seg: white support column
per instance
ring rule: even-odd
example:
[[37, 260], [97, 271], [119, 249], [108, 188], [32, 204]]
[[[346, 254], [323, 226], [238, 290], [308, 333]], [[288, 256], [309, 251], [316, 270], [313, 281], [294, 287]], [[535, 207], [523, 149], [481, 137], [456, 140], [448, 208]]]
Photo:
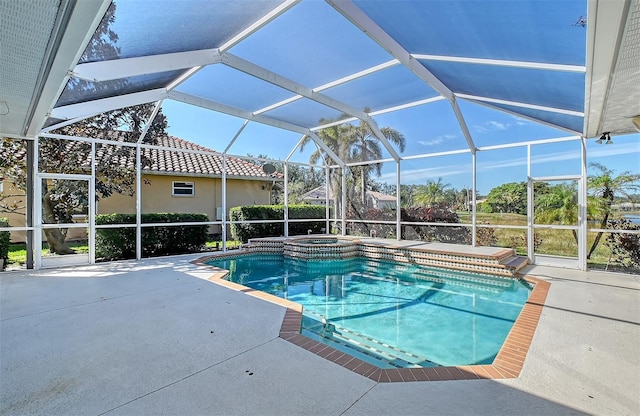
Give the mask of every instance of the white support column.
[[533, 226], [534, 220], [534, 183], [531, 174], [531, 146], [530, 143], [527, 147], [527, 223], [527, 251], [529, 260], [532, 265], [535, 261], [535, 244], [534, 246], [535, 231]]
[[588, 201], [587, 162], [587, 141], [586, 137], [582, 137], [581, 144], [581, 178], [578, 187], [578, 211], [578, 266], [580, 270], [587, 271], [588, 269], [587, 261], [588, 239], [587, 205]]
[[33, 150], [33, 162], [34, 166], [33, 173], [33, 225], [34, 229], [33, 233], [34, 249], [34, 267], [36, 270], [42, 268], [42, 185], [39, 173], [39, 138], [37, 135], [34, 139]]
[[326, 218], [325, 233], [330, 235], [330, 209], [329, 200], [330, 180], [330, 168], [325, 165], [325, 220]]
[[[477, 152], [475, 151], [471, 153], [472, 159], [472, 194], [471, 198], [472, 210], [472, 246], [476, 248], [477, 242], [476, 236], [477, 230], [477, 216], [476, 209], [477, 201], [476, 203], [477, 181]], [[467, 203], [469, 203], [469, 199], [467, 196]]]
[[227, 237], [226, 231], [227, 225], [227, 219], [226, 215], [227, 209], [226, 192], [227, 182], [226, 184], [227, 174], [226, 161], [227, 155], [223, 152], [222, 159], [222, 185], [221, 189], [222, 199], [222, 218], [221, 231], [223, 252], [227, 251], [226, 245]]
[[141, 261], [142, 255], [142, 228], [141, 224], [142, 202], [142, 197], [141, 160], [141, 144], [139, 140], [136, 145], [136, 259]]
[[[346, 171], [345, 173], [346, 165], [339, 168], [342, 170], [341, 183], [341, 202], [342, 200], [341, 213], [342, 217], [341, 220], [342, 236], [346, 235], [346, 201], [347, 203], [346, 194]], [[334, 194], [334, 198], [336, 197]]]
[[95, 185], [96, 175], [96, 145], [93, 140], [91, 143], [91, 178], [89, 181], [88, 210], [89, 222], [88, 242], [89, 250], [89, 264], [95, 264], [96, 250], [96, 230], [95, 226], [96, 208], [96, 189]]
[[402, 239], [401, 230], [402, 232], [402, 228], [401, 221], [402, 220], [401, 211], [401, 160], [396, 161], [396, 240], [399, 241]]
[[284, 223], [284, 236], [287, 237], [289, 236], [289, 223], [288, 202], [288, 181], [289, 177], [288, 170], [288, 164], [285, 160], [284, 167]]

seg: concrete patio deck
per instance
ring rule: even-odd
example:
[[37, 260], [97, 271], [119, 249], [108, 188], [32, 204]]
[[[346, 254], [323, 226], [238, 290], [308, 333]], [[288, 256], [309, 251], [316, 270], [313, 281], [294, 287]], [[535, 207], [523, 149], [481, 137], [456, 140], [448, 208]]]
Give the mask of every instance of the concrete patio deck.
[[8, 415], [38, 414], [47, 415], [370, 415], [400, 414], [407, 415], [558, 415], [563, 414], [640, 415], [640, 276], [529, 266], [526, 273], [552, 283], [523, 370], [517, 379], [389, 383], [375, 383], [278, 337], [285, 308], [206, 281], [211, 273], [207, 268], [189, 263], [201, 255], [189, 255], [130, 262], [118, 262], [51, 270], [5, 272], [0, 275], [0, 413]]

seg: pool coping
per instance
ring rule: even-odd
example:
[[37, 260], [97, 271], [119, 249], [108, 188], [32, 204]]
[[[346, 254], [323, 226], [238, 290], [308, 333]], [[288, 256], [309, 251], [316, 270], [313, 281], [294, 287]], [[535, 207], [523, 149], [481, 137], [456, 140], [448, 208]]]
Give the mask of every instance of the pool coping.
[[196, 259], [192, 263], [213, 269], [213, 274], [205, 280], [284, 307], [285, 313], [278, 337], [358, 374], [377, 382], [401, 382], [494, 379], [507, 379], [516, 378], [520, 375], [543, 309], [550, 286], [548, 281], [525, 275], [516, 276], [534, 285], [531, 293], [492, 364], [478, 365], [426, 367], [416, 368], [382, 369], [329, 346], [300, 334], [303, 307], [299, 304], [225, 279], [229, 271], [205, 264], [208, 259], [226, 257], [211, 255]]

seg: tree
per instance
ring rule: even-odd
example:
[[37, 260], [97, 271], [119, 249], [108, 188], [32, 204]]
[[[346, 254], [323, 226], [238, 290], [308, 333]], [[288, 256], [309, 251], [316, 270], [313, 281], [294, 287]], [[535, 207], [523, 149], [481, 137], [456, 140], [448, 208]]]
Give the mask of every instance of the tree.
[[[145, 119], [150, 117], [153, 107], [152, 103], [113, 111], [56, 130], [58, 134], [108, 139], [126, 142], [136, 142], [145, 126]], [[42, 223], [51, 224], [72, 223], [74, 214], [85, 212], [88, 206], [88, 185], [86, 181], [62, 179], [42, 180]], [[135, 173], [134, 166], [122, 166], [120, 160], [130, 160], [136, 149], [132, 147], [96, 144], [96, 168], [95, 185], [97, 198], [107, 197], [115, 193], [134, 195]], [[53, 172], [67, 174], [89, 174], [91, 166], [91, 143], [87, 142], [47, 138], [39, 139], [39, 171], [44, 172]], [[26, 189], [27, 184], [25, 152], [26, 142], [4, 138], [0, 145], [0, 166], [3, 176], [20, 189]], [[43, 229], [51, 252], [58, 254], [71, 254], [75, 252], [66, 245], [67, 229], [61, 228]], [[145, 138], [144, 143], [155, 143], [158, 137], [166, 134], [167, 120], [160, 110], [153, 121]], [[141, 160], [143, 166], [149, 165], [149, 160]], [[12, 155], [23, 155], [17, 158]]]
[[[289, 204], [300, 204], [304, 202], [302, 196], [307, 192], [324, 184], [324, 172], [310, 167], [306, 167], [296, 164], [288, 164], [287, 170], [288, 174], [288, 198]], [[284, 203], [284, 185], [280, 182], [275, 182], [271, 192], [271, 203], [276, 204], [280, 204]], [[254, 159], [247, 160], [255, 165], [262, 166], [265, 164], [262, 160], [271, 158], [267, 155], [261, 154]], [[284, 174], [284, 163], [278, 162], [268, 162], [276, 168], [276, 172]], [[250, 159], [255, 157], [251, 154], [246, 154]]]
[[[534, 202], [534, 209], [535, 207], [534, 217], [537, 223], [543, 223], [547, 224], [558, 223], [564, 225], [576, 225], [578, 222], [578, 202], [577, 197], [578, 195], [576, 182], [569, 184], [562, 184], [551, 186], [547, 192], [537, 196]], [[572, 230], [573, 236], [577, 244], [578, 238], [576, 230]]]
[[[109, 139], [133, 143], [138, 140], [153, 111], [153, 103], [136, 106], [107, 112], [61, 128], [53, 132], [65, 135]], [[71, 223], [72, 215], [88, 207], [88, 189], [86, 181], [60, 180], [42, 181], [42, 215], [44, 223]], [[132, 195], [135, 178], [133, 166], [121, 166], [120, 160], [129, 160], [134, 148], [130, 147], [96, 144], [96, 153], [100, 159], [96, 167], [95, 185], [98, 197], [107, 197], [114, 193], [124, 193]], [[39, 168], [41, 172], [74, 173], [89, 173], [91, 165], [91, 144], [87, 142], [45, 138], [39, 140]], [[110, 27], [115, 21], [116, 3], [111, 3], [82, 56], [79, 62], [90, 62], [117, 59], [121, 49], [117, 46], [118, 36]], [[117, 88], [124, 88], [129, 82], [125, 79], [104, 83], [94, 82], [71, 77], [59, 99], [59, 104], [72, 103], [88, 93], [94, 97]], [[66, 229], [44, 229], [45, 234], [51, 251], [58, 254], [69, 254], [74, 252], [66, 245]], [[166, 135], [167, 121], [161, 110], [152, 121], [145, 138], [145, 143], [152, 143], [161, 136]], [[24, 159], [13, 160], [21, 168], [5, 170], [5, 174], [17, 185], [24, 188], [26, 184], [26, 167]], [[2, 139], [2, 153], [11, 152], [18, 142]]]
[[440, 177], [437, 181], [427, 180], [426, 185], [420, 186], [417, 191], [415, 197], [415, 201], [419, 204], [426, 206], [431, 206], [435, 204], [442, 203], [447, 200], [447, 192], [452, 186], [448, 183], [444, 183]]
[[527, 182], [522, 182], [518, 183], [514, 182], [510, 182], [491, 189], [488, 195], [485, 203], [489, 208], [489, 212], [497, 212], [514, 213], [526, 215], [527, 211]]
[[[318, 136], [322, 139], [326, 146], [330, 149], [344, 162], [359, 162], [380, 159], [382, 152], [380, 145], [380, 139], [375, 136], [367, 123], [361, 121], [358, 125], [346, 124], [333, 125], [318, 132]], [[380, 176], [382, 164], [360, 165], [349, 169], [331, 169], [329, 185], [332, 189], [337, 211], [341, 211], [342, 175], [346, 175], [347, 188], [344, 190], [347, 194], [347, 205], [354, 207], [356, 182], [358, 186], [360, 195], [358, 199], [364, 207], [366, 200], [367, 182], [373, 174]], [[402, 152], [405, 147], [405, 140], [403, 135], [390, 127], [384, 127], [380, 129], [387, 140], [396, 145]], [[310, 163], [315, 164], [322, 160], [329, 162], [328, 155], [322, 149], [318, 149], [310, 155]], [[349, 116], [344, 114], [336, 120], [320, 120], [320, 124], [327, 124], [347, 118]], [[301, 144], [301, 152], [311, 139], [308, 138]]]
[[[361, 162], [382, 159], [382, 154], [381, 140], [373, 132], [369, 124], [361, 120], [357, 126], [351, 125], [346, 126], [347, 142], [350, 148], [350, 161], [359, 161]], [[377, 163], [373, 164], [361, 165], [354, 169], [359, 174], [360, 192], [360, 200], [363, 205], [366, 205], [366, 191], [368, 190], [367, 183], [370, 177], [374, 174], [377, 176], [381, 175], [382, 164]], [[389, 127], [383, 127], [380, 130], [386, 140], [397, 147], [401, 152], [405, 150], [406, 145], [406, 141], [403, 135], [397, 131]], [[366, 113], [370, 109], [365, 109]]]
[[[607, 228], [608, 221], [612, 211], [612, 206], [616, 196], [620, 196], [625, 197], [628, 201], [633, 201], [631, 192], [640, 190], [640, 174], [636, 174], [626, 171], [617, 176], [614, 176], [614, 170], [610, 169], [599, 163], [590, 163], [589, 166], [596, 169], [600, 174], [588, 176], [588, 188], [590, 197], [587, 203], [592, 205], [596, 217], [599, 216], [599, 222], [601, 230]], [[599, 245], [603, 233], [599, 231], [587, 255], [588, 260]]]

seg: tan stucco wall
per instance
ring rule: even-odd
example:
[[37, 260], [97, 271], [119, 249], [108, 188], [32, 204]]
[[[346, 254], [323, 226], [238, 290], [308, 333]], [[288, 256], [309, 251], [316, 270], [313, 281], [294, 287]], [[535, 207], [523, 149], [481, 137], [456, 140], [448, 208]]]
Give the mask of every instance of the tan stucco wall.
[[[216, 220], [216, 207], [222, 207], [222, 181], [218, 178], [208, 178], [158, 175], [143, 175], [142, 182], [142, 213], [161, 212], [206, 213], [211, 220]], [[270, 194], [267, 182], [229, 179], [227, 183], [227, 208], [240, 205], [269, 204]], [[101, 214], [110, 213], [135, 213], [135, 198], [117, 194], [99, 201], [97, 212]], [[172, 196], [172, 185], [174, 181], [194, 183], [194, 196]]]
[[[211, 221], [216, 221], [216, 207], [222, 207], [222, 182], [220, 178], [191, 177], [160, 175], [143, 175], [142, 182], [142, 213], [163, 212], [194, 213], [205, 213]], [[269, 182], [248, 180], [227, 179], [227, 208], [241, 205], [270, 204]], [[136, 196], [118, 194], [98, 200], [96, 212], [100, 214], [117, 213], [135, 213]], [[172, 181], [187, 182], [194, 182], [195, 196], [172, 196]], [[24, 215], [9, 215], [0, 213], [0, 216], [8, 216], [11, 226], [24, 226]], [[68, 239], [85, 238], [86, 234], [85, 229], [69, 229]], [[24, 232], [12, 232], [12, 241], [24, 241]], [[220, 226], [211, 226], [210, 233], [221, 233]]]

